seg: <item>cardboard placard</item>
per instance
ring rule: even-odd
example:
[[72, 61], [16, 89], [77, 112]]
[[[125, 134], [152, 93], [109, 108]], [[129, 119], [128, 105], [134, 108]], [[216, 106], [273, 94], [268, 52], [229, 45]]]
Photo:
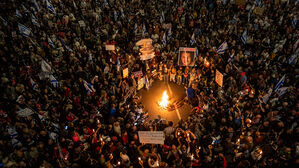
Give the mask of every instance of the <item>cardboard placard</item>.
[[164, 136], [164, 132], [162, 131], [138, 131], [138, 134], [140, 143], [155, 144], [164, 144], [165, 137]]
[[123, 69], [123, 78], [127, 78], [128, 76], [128, 68], [124, 68], [126, 69]]
[[195, 64], [195, 58], [196, 48], [189, 48], [181, 47], [179, 48], [178, 61], [178, 65], [181, 66], [194, 66]]
[[114, 51], [115, 49], [115, 45], [105, 45], [106, 50], [109, 51]]
[[216, 76], [215, 80], [217, 84], [221, 87], [223, 86], [223, 74], [216, 69]]
[[133, 72], [134, 77], [137, 78], [140, 76], [141, 78], [143, 75], [142, 71], [135, 71], [137, 72]]

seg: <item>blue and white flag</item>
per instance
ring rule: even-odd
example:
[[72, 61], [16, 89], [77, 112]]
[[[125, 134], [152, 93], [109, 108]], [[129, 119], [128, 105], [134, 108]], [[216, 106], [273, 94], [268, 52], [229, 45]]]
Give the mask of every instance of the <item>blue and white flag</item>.
[[295, 16], [292, 21], [292, 25], [295, 30], [297, 22], [297, 17]]
[[136, 35], [138, 31], [138, 27], [136, 22], [134, 28], [134, 34]]
[[116, 60], [117, 67], [117, 71], [120, 71], [121, 64], [120, 63], [119, 57], [117, 57], [117, 62]]
[[165, 18], [163, 10], [160, 18], [160, 23], [163, 24], [161, 23], [165, 22]]
[[18, 133], [15, 128], [16, 127], [7, 126], [7, 131], [10, 136], [12, 145], [13, 147], [22, 146], [22, 143], [17, 139], [18, 137]]
[[288, 60], [288, 64], [293, 65], [296, 61], [298, 53], [294, 53]]
[[165, 47], [167, 42], [166, 37], [166, 33], [165, 31], [163, 37], [162, 42]]
[[122, 7], [121, 9], [121, 16], [124, 20], [125, 17], [124, 12]]
[[29, 14], [30, 13], [28, 9], [23, 5], [22, 6], [22, 7], [26, 14]]
[[279, 97], [288, 92], [288, 88], [290, 87], [281, 87], [283, 88], [279, 88], [276, 92], [279, 96]]
[[192, 34], [190, 41], [191, 45], [195, 44], [196, 42], [195, 38], [195, 34], [193, 32], [193, 36]]
[[280, 80], [275, 87], [274, 91], [277, 92], [277, 90], [280, 88], [281, 84], [282, 86], [285, 80], [285, 74]]
[[64, 43], [62, 39], [60, 39], [62, 45], [69, 51], [73, 52], [73, 50]]
[[46, 0], [47, 9], [53, 13], [55, 14], [55, 10], [50, 0]]
[[54, 49], [55, 45], [54, 47], [54, 42], [52, 41], [50, 37], [48, 37], [48, 41], [49, 45], [53, 47]]
[[144, 38], [145, 37], [146, 29], [145, 24], [143, 24], [142, 31], [142, 37]]
[[18, 9], [16, 9], [16, 16], [20, 18], [22, 17], [22, 15]]
[[84, 81], [84, 86], [89, 94], [90, 94], [95, 92], [95, 89], [94, 89], [92, 84], [88, 83], [84, 80], [83, 83]]
[[228, 46], [227, 42], [223, 42], [216, 51], [218, 54], [224, 54], [225, 50], [229, 47]]
[[245, 30], [242, 35], [241, 38], [242, 41], [245, 45], [248, 39], [247, 30]]
[[255, 0], [257, 6], [261, 7], [262, 5], [262, 0]]
[[41, 63], [41, 68], [42, 72], [51, 73], [52, 73], [52, 69], [50, 65], [44, 60], [42, 60]]
[[38, 90], [36, 82], [35, 83], [31, 77], [30, 78], [30, 82], [33, 89], [33, 90], [37, 91]]
[[228, 61], [228, 63], [232, 63], [234, 60], [234, 54], [236, 53], [232, 53], [229, 58]]
[[116, 11], [114, 9], [114, 20], [117, 21], [118, 17], [118, 15]]
[[51, 75], [49, 76], [50, 82], [55, 88], [57, 88], [59, 87], [59, 83], [53, 75]]
[[0, 18], [1, 19], [4, 26], [7, 26], [8, 23], [7, 22], [4, 18], [3, 19], [1, 15]]
[[167, 38], [168, 42], [171, 38], [172, 36], [172, 29], [171, 27], [168, 31]]
[[268, 91], [269, 92], [262, 97], [260, 99], [261, 102], [266, 104], [269, 99], [271, 95], [273, 90], [272, 89], [271, 87]]
[[33, 24], [34, 25], [38, 27], [40, 27], [40, 23], [39, 25], [37, 18], [32, 14], [31, 16], [31, 20]]
[[28, 28], [22, 24], [20, 23], [18, 23], [18, 27], [21, 34], [26, 37], [29, 37], [31, 33], [31, 29], [29, 28]]
[[104, 6], [107, 7], [108, 7], [109, 4], [108, 4], [107, 0], [104, 0]]
[[[251, 8], [249, 12], [248, 13], [248, 23], [250, 21], [251, 15], [252, 14], [255, 7], [255, 3]], [[235, 17], [235, 16], [234, 15], [234, 17]]]
[[32, 1], [34, 4], [37, 10], [40, 11], [40, 8], [37, 2], [35, 1], [37, 0], [32, 0]]

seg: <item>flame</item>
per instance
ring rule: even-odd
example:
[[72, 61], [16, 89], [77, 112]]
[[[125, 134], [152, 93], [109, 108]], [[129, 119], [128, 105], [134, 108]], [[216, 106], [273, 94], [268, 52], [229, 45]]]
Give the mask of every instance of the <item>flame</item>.
[[159, 104], [162, 108], [166, 108], [167, 107], [169, 103], [168, 100], [168, 96], [166, 91], [164, 91], [163, 94], [162, 99], [159, 103]]

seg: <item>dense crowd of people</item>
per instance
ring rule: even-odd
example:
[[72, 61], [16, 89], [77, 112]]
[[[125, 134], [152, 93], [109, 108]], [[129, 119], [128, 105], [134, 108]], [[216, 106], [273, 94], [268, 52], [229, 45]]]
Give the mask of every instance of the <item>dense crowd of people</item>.
[[[247, 167], [285, 167], [298, 166], [299, 142], [297, 87], [298, 69], [296, 61], [299, 49], [298, 30], [296, 25], [299, 1], [277, 0], [252, 1], [226, 0], [154, 0], [148, 1], [134, 0], [130, 1], [122, 0], [13, 0], [1, 2], [2, 7], [0, 29], [1, 80], [0, 131], [0, 167], [109, 167]], [[144, 76], [150, 81], [161, 80], [186, 85], [189, 101], [194, 108], [188, 118], [177, 123], [153, 121], [136, 122], [137, 118], [144, 114], [142, 105], [137, 95], [138, 77], [132, 74], [137, 71], [142, 71]], [[179, 47], [194, 47], [198, 48], [195, 65], [189, 67], [177, 66]], [[165, 140], [164, 145], [140, 144], [137, 131], [165, 131]], [[152, 38], [156, 57], [147, 61], [140, 61], [138, 48], [134, 43], [143, 38]], [[216, 69], [223, 74], [223, 87], [219, 86], [215, 81]], [[216, 51], [223, 42], [227, 42], [228, 47], [223, 54]], [[116, 46], [116, 51], [105, 51], [105, 44], [112, 44]], [[125, 78], [122, 73], [126, 67], [129, 71], [129, 76]], [[167, 34], [166, 43], [162, 37]], [[192, 35], [196, 41], [190, 42]]]

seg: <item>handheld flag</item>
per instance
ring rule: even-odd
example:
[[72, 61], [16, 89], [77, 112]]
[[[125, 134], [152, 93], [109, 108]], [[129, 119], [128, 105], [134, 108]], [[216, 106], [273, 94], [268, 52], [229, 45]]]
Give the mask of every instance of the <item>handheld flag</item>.
[[18, 27], [21, 34], [26, 37], [30, 37], [29, 36], [31, 33], [31, 29], [27, 28], [27, 27], [20, 23], [18, 23]]
[[277, 89], [276, 93], [280, 96], [279, 97], [288, 92], [288, 88], [290, 87], [284, 87]]
[[143, 24], [142, 31], [142, 37], [144, 38], [145, 37], [146, 29], [145, 24]]
[[162, 41], [162, 42], [165, 47], [167, 42], [166, 39], [166, 33], [164, 33]]
[[163, 10], [161, 16], [160, 20], [161, 24], [164, 22], [165, 22], [165, 18]]
[[40, 23], [39, 25], [37, 18], [32, 14], [31, 16], [31, 20], [33, 24], [34, 25], [38, 27], [40, 27]]
[[268, 91], [268, 93], [264, 95], [264, 96], [260, 98], [260, 101], [266, 104], [269, 99], [270, 95], [271, 97], [272, 92], [272, 88], [271, 87]]
[[245, 30], [242, 35], [241, 38], [242, 41], [245, 45], [248, 39], [247, 30]]
[[22, 15], [18, 9], [16, 9], [16, 16], [20, 18], [22, 17]]
[[120, 63], [119, 56], [117, 59], [117, 71], [120, 71], [121, 64]]
[[289, 57], [288, 64], [293, 65], [296, 61], [298, 53], [294, 53], [290, 58]]
[[52, 85], [56, 88], [60, 87], [59, 86], [59, 83], [53, 75], [50, 75], [49, 78]]
[[37, 2], [35, 1], [37, 0], [32, 0], [32, 1], [37, 9], [39, 12], [40, 10], [40, 8]]
[[195, 44], [196, 42], [195, 38], [195, 34], [193, 32], [193, 36], [192, 34], [190, 41], [191, 45]]
[[3, 16], [0, 16], [0, 20], [1, 19], [4, 26], [8, 26], [6, 25], [8, 24], [6, 20], [1, 17]]
[[261, 7], [262, 5], [262, 4], [261, 0], [255, 0], [257, 6]]
[[236, 53], [232, 53], [229, 58], [228, 61], [228, 63], [232, 63], [234, 60], [234, 54]]
[[122, 7], [121, 9], [121, 16], [124, 20], [125, 17], [124, 12]]
[[118, 15], [116, 11], [114, 9], [114, 20], [117, 21]]
[[22, 7], [26, 14], [29, 14], [30, 13], [27, 8], [23, 5], [22, 6]]
[[134, 34], [136, 35], [138, 31], [138, 27], [136, 22], [134, 28]]
[[228, 46], [227, 42], [223, 42], [216, 51], [218, 54], [224, 54], [225, 50], [229, 47]]
[[171, 27], [168, 31], [167, 38], [167, 40], [170, 40], [172, 35], [172, 30]]
[[285, 74], [280, 80], [275, 87], [274, 91], [277, 92], [277, 90], [280, 88], [281, 84], [282, 86], [285, 80]]
[[292, 21], [292, 25], [294, 29], [296, 28], [297, 20], [296, 15]]
[[30, 82], [33, 89], [33, 90], [37, 91], [38, 90], [36, 82], [35, 83], [31, 77], [30, 78]]
[[54, 49], [55, 45], [54, 47], [54, 42], [52, 41], [50, 37], [48, 37], [48, 41], [49, 45], [51, 45]]
[[53, 13], [55, 14], [55, 10], [51, 2], [49, 1], [51, 0], [46, 0], [47, 9]]
[[44, 60], [42, 60], [41, 63], [41, 70], [44, 72], [51, 73], [52, 70], [50, 65]]

